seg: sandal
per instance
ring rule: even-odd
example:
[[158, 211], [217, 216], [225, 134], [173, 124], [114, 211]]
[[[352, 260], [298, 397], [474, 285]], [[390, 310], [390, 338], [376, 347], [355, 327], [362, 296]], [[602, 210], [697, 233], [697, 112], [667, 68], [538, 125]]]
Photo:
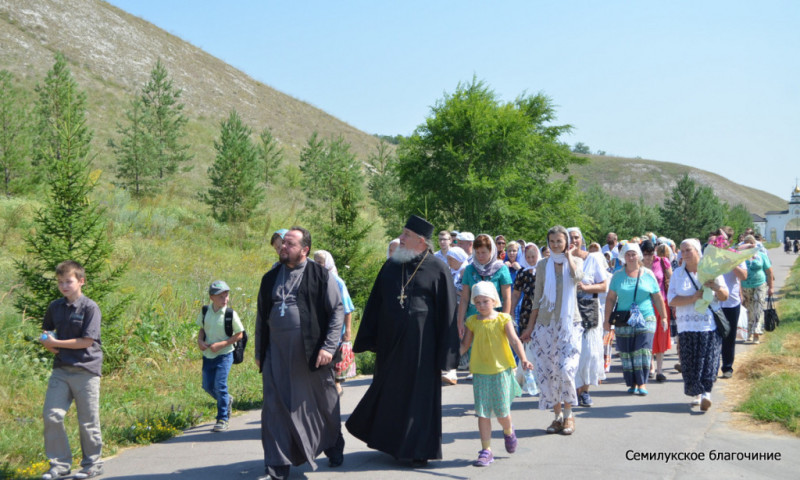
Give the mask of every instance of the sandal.
[[560, 420], [553, 420], [553, 421], [550, 426], [546, 428], [546, 433], [551, 434], [559, 433], [564, 429], [564, 425], [562, 421]]

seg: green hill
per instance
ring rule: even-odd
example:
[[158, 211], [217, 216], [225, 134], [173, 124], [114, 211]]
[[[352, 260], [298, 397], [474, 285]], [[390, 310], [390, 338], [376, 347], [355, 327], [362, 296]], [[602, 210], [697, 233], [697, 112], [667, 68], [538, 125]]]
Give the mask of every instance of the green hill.
[[4, 0], [0, 5], [0, 67], [9, 70], [30, 88], [52, 67], [54, 51], [63, 52], [77, 81], [88, 94], [90, 126], [95, 130], [94, 150], [99, 153], [96, 162], [104, 170], [113, 162], [105, 141], [116, 133], [116, 125], [121, 119], [128, 100], [147, 79], [158, 58], [162, 60], [177, 88], [183, 89], [182, 99], [186, 106], [185, 111], [190, 120], [189, 130], [196, 166], [189, 178], [192, 183], [205, 180], [206, 169], [213, 159], [213, 138], [218, 135], [219, 123], [233, 108], [239, 112], [243, 120], [257, 132], [269, 126], [291, 160], [295, 159], [313, 131], [325, 138], [332, 135], [342, 135], [357, 155], [364, 157], [376, 147], [377, 139], [308, 104], [277, 91], [184, 41], [141, 19], [99, 0]]
[[750, 212], [761, 215], [770, 210], [784, 210], [793, 185], [787, 184], [787, 192], [777, 192], [780, 196], [733, 182], [717, 174], [693, 167], [679, 164], [638, 158], [633, 159], [616, 157], [591, 155], [578, 155], [588, 159], [588, 163], [572, 170], [572, 172], [582, 189], [597, 183], [609, 194], [628, 199], [637, 199], [642, 195], [648, 204], [660, 204], [682, 176], [687, 174], [698, 183], [711, 187], [720, 199], [733, 206], [741, 204], [747, 207]]

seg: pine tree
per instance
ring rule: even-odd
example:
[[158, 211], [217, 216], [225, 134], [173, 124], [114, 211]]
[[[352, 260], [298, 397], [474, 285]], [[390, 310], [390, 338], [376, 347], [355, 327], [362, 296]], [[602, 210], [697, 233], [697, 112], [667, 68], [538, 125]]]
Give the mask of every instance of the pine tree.
[[259, 136], [258, 153], [263, 164], [264, 172], [264, 181], [265, 187], [269, 187], [269, 185], [274, 183], [274, 179], [277, 175], [281, 164], [283, 160], [283, 148], [279, 146], [278, 142], [272, 134], [271, 130], [267, 128], [263, 130]]
[[54, 279], [55, 267], [64, 260], [73, 259], [83, 265], [86, 271], [87, 283], [82, 291], [100, 305], [105, 322], [113, 321], [119, 314], [128, 299], [110, 306], [105, 299], [113, 290], [126, 265], [109, 269], [108, 264], [112, 251], [103, 210], [89, 198], [98, 177], [90, 173], [89, 144], [93, 133], [85, 126], [86, 97], [72, 77], [63, 55], [57, 53], [55, 65], [47, 74], [44, 85], [35, 87], [39, 96], [35, 109], [39, 117], [37, 137], [42, 140], [36, 146], [36, 155], [46, 173], [49, 191], [44, 206], [35, 213], [35, 229], [25, 238], [27, 257], [15, 261], [16, 271], [25, 288], [15, 299], [15, 307], [26, 316], [42, 319], [49, 303], [61, 296]]
[[157, 181], [154, 177], [156, 173], [152, 159], [155, 155], [153, 137], [147, 129], [146, 111], [140, 98], [135, 98], [130, 102], [130, 107], [125, 113], [127, 127], [119, 123], [117, 130], [121, 138], [119, 144], [109, 139], [109, 145], [114, 151], [117, 157], [116, 175], [118, 180], [117, 185], [130, 191], [133, 196], [139, 197], [155, 192], [157, 185]]
[[188, 153], [189, 146], [179, 143], [188, 120], [183, 114], [184, 104], [179, 102], [182, 91], [174, 87], [166, 68], [159, 59], [151, 72], [150, 79], [142, 89], [141, 98], [145, 111], [146, 127], [153, 139], [154, 149], [152, 156], [153, 167], [160, 180], [176, 172], [180, 164], [187, 162], [193, 157]]
[[33, 181], [34, 177], [27, 160], [30, 152], [29, 119], [28, 111], [22, 105], [23, 100], [21, 89], [14, 85], [13, 76], [9, 71], [3, 69], [0, 73], [0, 169], [2, 169], [2, 191], [7, 197], [15, 194], [24, 192]]
[[367, 161], [367, 173], [368, 181], [367, 186], [370, 196], [378, 211], [379, 216], [383, 219], [388, 236], [393, 238], [400, 234], [403, 222], [400, 212], [403, 198], [396, 169], [397, 165], [397, 157], [389, 149], [388, 143], [381, 139], [374, 153], [369, 155]]
[[207, 169], [212, 185], [207, 193], [200, 196], [211, 207], [214, 218], [222, 222], [240, 222], [248, 220], [263, 197], [263, 191], [260, 180], [261, 176], [258, 152], [251, 139], [251, 129], [243, 123], [238, 113], [234, 109], [227, 119], [221, 122], [220, 140], [213, 143], [217, 153], [214, 163]]
[[364, 199], [364, 178], [361, 168], [361, 164], [350, 150], [350, 146], [340, 137], [328, 141], [318, 140], [316, 132], [309, 139], [306, 147], [301, 153], [300, 157], [304, 188], [313, 223], [321, 227], [322, 239], [321, 244], [326, 246], [338, 264], [347, 265], [360, 256], [364, 240], [371, 227], [361, 217], [362, 203]]
[[676, 184], [660, 209], [664, 234], [678, 242], [687, 238], [702, 238], [713, 230], [720, 227], [723, 223], [726, 211], [723, 205], [710, 187], [699, 185], [686, 174]]

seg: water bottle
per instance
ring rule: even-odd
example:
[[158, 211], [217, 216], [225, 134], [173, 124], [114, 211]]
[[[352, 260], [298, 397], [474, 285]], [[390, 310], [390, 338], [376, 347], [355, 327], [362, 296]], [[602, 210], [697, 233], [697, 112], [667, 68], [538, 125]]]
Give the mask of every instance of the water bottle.
[[45, 340], [49, 337], [56, 338], [55, 332], [53, 331], [44, 331], [41, 336], [40, 338], [41, 340]]
[[536, 382], [533, 370], [524, 370], [524, 389], [526, 393], [533, 396], [537, 395], [539, 392]]

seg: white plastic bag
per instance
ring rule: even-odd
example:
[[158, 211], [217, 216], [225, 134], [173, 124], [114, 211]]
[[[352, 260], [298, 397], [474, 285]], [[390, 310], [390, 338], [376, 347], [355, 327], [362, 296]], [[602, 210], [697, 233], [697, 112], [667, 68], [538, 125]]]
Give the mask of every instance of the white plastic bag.
[[748, 313], [745, 307], [741, 305], [739, 316], [737, 323], [737, 339], [743, 340], [747, 340], [749, 332], [748, 331]]

